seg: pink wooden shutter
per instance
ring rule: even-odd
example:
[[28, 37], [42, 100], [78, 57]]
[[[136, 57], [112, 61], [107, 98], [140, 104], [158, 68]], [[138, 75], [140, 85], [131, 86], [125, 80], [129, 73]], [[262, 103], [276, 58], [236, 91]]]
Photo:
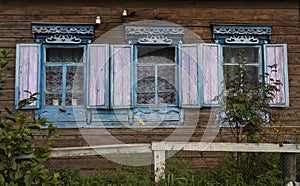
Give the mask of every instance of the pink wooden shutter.
[[131, 106], [132, 88], [131, 78], [132, 74], [132, 52], [133, 50], [131, 45], [112, 45], [111, 48], [111, 53], [112, 61], [111, 59], [112, 64], [111, 73], [112, 77], [111, 78], [111, 83], [112, 94], [111, 99], [112, 107], [115, 108], [128, 108]]
[[181, 81], [180, 86], [181, 84], [180, 90], [181, 94], [180, 105], [183, 107], [200, 108], [200, 97], [199, 93], [200, 89], [199, 84], [199, 45], [195, 44], [184, 44], [180, 46], [180, 67]]
[[220, 75], [220, 70], [219, 66], [220, 62], [219, 53], [219, 45], [217, 44], [202, 44], [201, 62], [202, 70], [203, 91], [203, 106], [217, 106], [218, 102], [218, 101], [213, 99], [220, 94], [219, 93], [219, 87], [220, 83], [219, 83], [221, 78]]
[[109, 104], [109, 75], [108, 71], [109, 65], [109, 46], [105, 44], [93, 44], [88, 46], [88, 76], [89, 74], [88, 81], [88, 107], [107, 108], [108, 108]]
[[[40, 45], [38, 44], [18, 44], [16, 48], [16, 81], [15, 100], [15, 104], [17, 108], [20, 100], [26, 99], [30, 97], [30, 94], [23, 91], [29, 91], [32, 93], [36, 93], [40, 92], [40, 87], [39, 89], [40, 83], [40, 57], [39, 59]], [[29, 105], [24, 107], [29, 109], [32, 108], [39, 108], [39, 100], [40, 96], [37, 96], [38, 100]]]
[[278, 80], [282, 83], [282, 85], [278, 85], [278, 87], [280, 91], [276, 92], [276, 96], [272, 103], [271, 102], [271, 106], [276, 107], [282, 107], [289, 106], [289, 100], [288, 79], [288, 75], [287, 54], [287, 45], [285, 44], [265, 44], [264, 47], [264, 54], [265, 70], [269, 75], [269, 79]]

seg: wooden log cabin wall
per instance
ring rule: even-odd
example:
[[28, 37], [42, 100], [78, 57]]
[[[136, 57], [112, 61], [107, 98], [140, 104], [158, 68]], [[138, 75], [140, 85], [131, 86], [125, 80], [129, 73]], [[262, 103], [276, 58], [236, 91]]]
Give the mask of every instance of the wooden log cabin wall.
[[[206, 43], [214, 43], [212, 28], [212, 24], [229, 25], [267, 25], [272, 27], [272, 31], [270, 43], [275, 44], [287, 43], [289, 98], [290, 103], [289, 107], [277, 108], [273, 108], [273, 112], [276, 120], [286, 124], [284, 128], [292, 133], [292, 129], [299, 128], [300, 108], [300, 40], [299, 17], [299, 1], [216, 1], [179, 0], [175, 1], [137, 1], [133, 0], [123, 1], [101, 1], [91, 0], [85, 1], [73, 0], [59, 1], [11, 0], [1, 2], [0, 11], [0, 48], [16, 50], [16, 44], [25, 43], [35, 43], [32, 32], [32, 23], [86, 23], [94, 24], [97, 15], [101, 17], [101, 24], [95, 26], [94, 39], [101, 38], [101, 42], [108, 42], [117, 41], [123, 44], [124, 38], [122, 30], [114, 29], [125, 23], [147, 20], [165, 21], [176, 24], [188, 29]], [[103, 129], [93, 129], [92, 127], [83, 129], [69, 127], [57, 129], [61, 135], [56, 141], [55, 147], [78, 146], [89, 145], [83, 134], [90, 137], [89, 140], [105, 140], [105, 135], [112, 135], [117, 139], [125, 143], [148, 142], [165, 140], [175, 129], [171, 127], [160, 127], [150, 130], [133, 130], [126, 127]], [[207, 138], [201, 139], [208, 123], [213, 121], [210, 120], [211, 112], [211, 107], [198, 109], [198, 115], [188, 110], [185, 113], [185, 125], [176, 135], [172, 140], [181, 140], [182, 136], [190, 132], [189, 127], [190, 123], [197, 121], [196, 127], [191, 136], [190, 141], [212, 140], [217, 141], [221, 141], [220, 137], [211, 139], [208, 137], [213, 135], [206, 134]], [[15, 83], [15, 71], [13, 70], [8, 72], [9, 76], [2, 91], [5, 95], [0, 98], [3, 106], [8, 107], [14, 107]], [[128, 17], [121, 17], [124, 9], [128, 11]], [[15, 70], [15, 63], [11, 63], [10, 66]], [[35, 112], [30, 110], [26, 111], [32, 114]], [[111, 31], [108, 37], [104, 34]], [[230, 136], [225, 140], [230, 141]], [[13, 52], [14, 58], [17, 52]]]

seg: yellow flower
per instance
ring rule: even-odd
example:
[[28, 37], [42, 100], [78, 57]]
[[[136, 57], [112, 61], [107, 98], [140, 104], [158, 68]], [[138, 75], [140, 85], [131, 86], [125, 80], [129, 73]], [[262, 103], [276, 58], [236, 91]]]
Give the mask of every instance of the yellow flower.
[[279, 133], [280, 132], [279, 129], [275, 128], [273, 128], [274, 132]]
[[140, 125], [144, 125], [146, 124], [142, 121], [144, 120], [141, 120], [138, 116], [134, 116], [134, 120], [135, 119], [138, 121]]

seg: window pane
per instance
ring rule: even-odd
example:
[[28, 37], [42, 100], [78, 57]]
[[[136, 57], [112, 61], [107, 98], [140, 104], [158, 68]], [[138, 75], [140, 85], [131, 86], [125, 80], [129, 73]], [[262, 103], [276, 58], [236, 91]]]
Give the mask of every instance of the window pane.
[[175, 77], [175, 66], [159, 66], [158, 69], [158, 90], [175, 90], [176, 85], [175, 84], [176, 80]]
[[259, 81], [259, 67], [255, 66], [247, 66], [246, 69], [248, 77], [248, 82], [249, 86], [254, 85]]
[[157, 64], [174, 64], [175, 62], [175, 48], [173, 47], [164, 47], [166, 48], [159, 47], [151, 48], [145, 47], [141, 47], [139, 48], [138, 49], [138, 63]]
[[137, 71], [138, 83], [137, 81], [138, 92], [147, 91], [154, 91], [155, 87], [155, 67], [153, 66], [149, 66], [145, 67], [139, 67], [138, 66]]
[[[229, 87], [230, 82], [239, 77], [240, 76], [236, 75], [235, 68], [238, 66], [234, 65], [224, 65], [224, 78], [226, 86], [226, 89], [230, 88]], [[258, 82], [259, 78], [259, 67], [257, 66], [248, 66], [244, 67], [246, 68], [248, 79], [248, 84], [245, 86], [249, 86], [249, 87], [254, 85]]]
[[257, 47], [233, 47], [227, 46], [229, 47], [223, 47], [223, 60], [224, 78], [226, 85], [227, 90], [229, 87], [229, 83], [236, 78], [240, 78], [237, 75], [238, 72], [235, 72], [235, 70], [236, 66], [242, 63], [242, 62], [245, 63], [245, 67], [248, 72], [247, 71], [248, 79], [248, 84], [245, 86], [250, 86], [254, 85], [258, 82], [260, 69], [259, 68], [260, 62], [259, 64], [260, 57], [259, 48]]
[[223, 47], [223, 55], [224, 63], [239, 63], [239, 59], [238, 56], [241, 56], [244, 61], [247, 64], [252, 63], [259, 63], [259, 48], [249, 47], [241, 47], [237, 48], [231, 47]]
[[137, 96], [137, 104], [155, 104], [155, 93], [138, 93]]
[[52, 66], [54, 67], [46, 67], [46, 75], [45, 73], [46, 79], [46, 91], [49, 92], [61, 92], [62, 90], [62, 67], [56, 66]]
[[67, 66], [66, 83], [66, 89], [67, 93], [66, 96], [66, 105], [83, 105], [84, 101], [84, 68], [80, 66], [80, 67], [73, 66], [69, 66], [68, 68]]
[[137, 104], [176, 104], [176, 74], [175, 51], [175, 47], [138, 47], [137, 74]]
[[176, 102], [176, 93], [174, 92], [165, 92], [161, 93], [158, 93], [158, 103], [161, 104], [175, 104]]
[[47, 48], [46, 51], [46, 62], [59, 63], [82, 63], [83, 61], [83, 48]]
[[55, 105], [53, 106], [61, 105], [62, 99], [60, 98], [62, 98], [61, 94], [45, 94], [45, 105]]

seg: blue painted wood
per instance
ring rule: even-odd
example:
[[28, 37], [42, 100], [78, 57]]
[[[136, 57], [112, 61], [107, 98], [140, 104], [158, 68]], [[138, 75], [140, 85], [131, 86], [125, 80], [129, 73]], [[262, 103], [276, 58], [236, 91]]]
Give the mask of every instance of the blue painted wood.
[[[29, 94], [24, 92], [24, 90], [30, 91], [32, 93], [40, 93], [40, 70], [41, 66], [40, 55], [41, 45], [37, 44], [17, 44], [16, 47], [16, 67], [15, 90], [15, 107], [18, 108], [18, 105], [19, 101], [24, 99], [29, 98]], [[25, 109], [36, 109], [40, 108], [40, 104], [41, 98], [39, 94], [37, 97], [37, 101], [36, 101], [31, 104], [24, 107], [22, 108]]]
[[[264, 71], [270, 74], [269, 79], [265, 79], [269, 82], [270, 77], [271, 79], [272, 77], [274, 80], [278, 80], [283, 84], [276, 87], [281, 91], [275, 93], [276, 96], [274, 100], [270, 105], [272, 107], [288, 107], [289, 105], [289, 95], [288, 74], [288, 66], [287, 49], [287, 45], [285, 44], [265, 44], [264, 47]], [[274, 64], [275, 66], [276, 64], [276, 72], [270, 70], [275, 70]], [[273, 65], [273, 69], [271, 68]]]
[[[66, 106], [66, 92], [67, 94], [66, 87], [66, 77], [67, 67], [72, 67], [70, 66], [79, 67], [83, 67], [84, 69], [84, 74], [86, 74], [86, 57], [87, 49], [86, 45], [43, 45], [42, 48], [42, 70], [41, 74], [44, 74], [41, 78], [42, 92], [41, 98], [42, 102], [43, 102], [42, 107], [48, 108], [55, 107], [78, 107], [76, 106]], [[62, 95], [62, 97], [61, 104], [57, 106], [49, 105], [45, 105], [45, 101], [46, 97], [45, 94], [47, 93], [45, 85], [46, 79], [45, 74], [46, 76], [46, 67], [54, 67], [52, 66], [57, 66], [62, 67], [62, 83], [61, 81], [62, 87], [62, 92], [56, 92]], [[76, 63], [50, 62], [46, 62], [46, 50], [49, 48], [82, 48], [83, 50], [82, 63]], [[87, 95], [86, 91], [87, 83], [85, 75], [84, 76], [84, 95]], [[86, 100], [88, 98], [84, 97], [82, 99]], [[84, 105], [86, 102], [87, 101], [84, 101]], [[83, 105], [81, 105], [81, 106], [85, 106]]]
[[87, 96], [88, 94], [87, 104], [88, 108], [109, 108], [109, 45], [105, 44], [90, 44], [92, 45], [88, 45], [88, 66], [87, 75], [88, 85], [87, 92], [88, 90]]
[[[151, 92], [155, 94], [155, 103], [151, 106], [156, 107], [177, 107], [179, 104], [179, 71], [179, 67], [178, 48], [177, 46], [173, 46], [175, 50], [175, 54], [174, 58], [175, 62], [174, 64], [156, 64], [142, 63], [138, 63], [138, 49], [143, 47], [150, 48], [162, 48], [162, 46], [150, 45], [135, 45], [133, 49], [134, 49], [133, 70], [132, 74], [133, 80], [133, 92], [132, 94], [133, 100], [132, 102], [135, 107], [149, 107], [149, 105], [147, 104], [137, 104], [137, 78], [138, 80], [137, 73], [137, 68], [140, 67], [153, 67], [154, 69], [154, 77], [155, 75], [154, 82], [155, 80], [154, 87], [154, 91], [150, 91], [144, 90], [143, 93]], [[159, 94], [158, 85], [158, 68], [161, 66], [175, 66], [175, 75], [176, 73], [175, 82], [175, 90], [166, 90], [162, 92], [175, 92], [176, 94], [176, 103], [174, 104], [159, 104], [158, 98], [159, 100], [158, 92]]]

